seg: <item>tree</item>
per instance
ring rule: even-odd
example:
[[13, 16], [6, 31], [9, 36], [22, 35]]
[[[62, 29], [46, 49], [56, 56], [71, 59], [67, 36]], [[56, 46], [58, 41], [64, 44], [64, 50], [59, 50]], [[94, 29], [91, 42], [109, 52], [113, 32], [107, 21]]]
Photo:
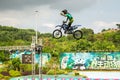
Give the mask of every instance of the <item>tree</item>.
[[120, 30], [116, 32], [113, 37], [113, 43], [117, 46], [115, 47], [119, 46], [120, 42]]
[[1, 51], [0, 52], [0, 61], [4, 62], [9, 60], [9, 55], [10, 55], [8, 51], [3, 50]]
[[20, 70], [20, 65], [21, 63], [19, 58], [15, 58], [13, 59], [12, 60], [12, 65], [13, 65], [15, 70]]
[[84, 35], [86, 36], [90, 34], [94, 34], [94, 31], [91, 29], [83, 28], [81, 29]]
[[77, 42], [76, 47], [77, 52], [78, 51], [85, 50], [89, 50], [92, 45], [91, 46], [91, 42], [84, 39], [81, 39], [81, 40]]
[[3, 51], [1, 51], [0, 54], [0, 61], [4, 62], [3, 61], [5, 60], [5, 56]]
[[120, 24], [116, 24], [116, 27], [117, 25], [119, 30], [120, 28]]
[[107, 29], [102, 29], [102, 31], [101, 32], [107, 31], [105, 30]]

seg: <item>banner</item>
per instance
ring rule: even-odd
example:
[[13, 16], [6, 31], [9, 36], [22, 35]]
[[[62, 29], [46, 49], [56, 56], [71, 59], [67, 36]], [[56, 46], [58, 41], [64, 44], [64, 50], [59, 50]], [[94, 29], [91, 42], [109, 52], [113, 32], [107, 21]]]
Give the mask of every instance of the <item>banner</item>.
[[[28, 51], [21, 52], [17, 51], [16, 52], [10, 55], [10, 57], [11, 59], [16, 58], [20, 58], [21, 62], [24, 64], [32, 64], [32, 52]], [[36, 53], [34, 57], [35, 58], [34, 61], [36, 63], [41, 64], [41, 57], [42, 59], [42, 65], [45, 66], [46, 62], [48, 62], [51, 58], [51, 54], [49, 53], [42, 53], [42, 58], [41, 55]]]
[[115, 69], [116, 70], [120, 70], [120, 52], [80, 52], [78, 53], [61, 53], [60, 56], [60, 68], [63, 69], [79, 69], [84, 70], [82, 69], [91, 70], [91, 69], [94, 70], [92, 69], [99, 70], [97, 69], [111, 70]]

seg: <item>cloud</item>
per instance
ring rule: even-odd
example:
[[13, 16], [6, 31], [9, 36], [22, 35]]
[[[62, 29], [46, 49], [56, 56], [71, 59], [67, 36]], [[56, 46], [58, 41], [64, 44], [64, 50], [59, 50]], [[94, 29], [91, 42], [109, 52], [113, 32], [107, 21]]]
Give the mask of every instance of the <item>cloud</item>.
[[94, 32], [99, 32], [104, 29], [115, 28], [117, 28], [116, 24], [119, 24], [120, 22], [108, 22], [100, 21], [96, 21], [93, 23], [93, 27], [92, 28], [96, 31]]
[[63, 9], [67, 9], [73, 11], [81, 11], [83, 9], [88, 8], [92, 5], [96, 3], [98, 0], [68, 0], [70, 1], [66, 0], [9, 0], [11, 1], [7, 0], [1, 0], [0, 3], [0, 10], [19, 10], [27, 8], [36, 7], [37, 6], [48, 5], [52, 8], [50, 9], [57, 9], [58, 11], [58, 9], [62, 10]]
[[47, 23], [42, 25], [45, 26], [49, 28], [55, 28], [55, 24]]
[[[107, 28], [116, 27], [115, 24], [118, 20], [119, 22], [119, 15], [117, 15], [119, 12], [120, 11], [116, 8], [115, 8], [111, 5], [112, 6], [107, 5], [107, 2], [111, 2], [108, 0], [0, 0], [0, 25], [5, 25], [17, 27], [24, 28], [28, 28], [35, 29], [36, 26], [38, 26], [39, 31], [42, 32], [53, 32], [51, 31], [55, 28], [52, 26], [56, 25], [61, 24], [63, 19], [65, 19], [65, 18], [60, 16], [59, 14], [62, 9], [68, 9], [69, 12], [73, 15], [74, 19], [75, 20], [73, 24], [82, 24], [89, 27], [90, 26], [92, 26], [92, 29], [96, 31], [97, 32], [101, 30], [102, 29]], [[108, 9], [106, 10], [103, 9], [107, 7], [105, 6], [109, 7], [110, 11], [112, 10], [113, 11], [109, 13], [111, 14], [108, 13]], [[35, 13], [36, 10], [40, 11], [37, 13]], [[118, 11], [115, 14], [115, 9]], [[95, 21], [97, 20], [104, 20], [102, 21]], [[100, 9], [102, 10], [99, 14]], [[110, 4], [113, 4], [114, 1]], [[115, 6], [117, 5], [114, 2]], [[107, 22], [107, 21], [111, 21], [112, 22]], [[116, 0], [117, 2], [118, 4], [118, 1]], [[113, 9], [114, 8], [114, 11]], [[93, 22], [94, 21], [96, 22]]]
[[98, 0], [68, 0], [70, 1], [66, 0], [60, 0], [60, 2], [58, 3], [53, 3], [51, 6], [51, 8], [56, 9], [62, 10], [63, 9], [69, 9], [67, 10], [78, 12], [87, 8], [88, 8], [96, 3]]
[[101, 21], [97, 21], [92, 24], [96, 26], [106, 27], [106, 28], [115, 26], [117, 23], [120, 23], [120, 22], [111, 22], [111, 23]]
[[49, 4], [53, 2], [56, 2], [56, 0], [0, 0], [0, 10], [18, 10], [23, 9], [27, 7], [39, 6], [40, 4], [41, 6], [44, 5]]
[[16, 24], [20, 24], [18, 20], [14, 18], [1, 18], [0, 20], [0, 24], [3, 25], [9, 25], [7, 26], [11, 25], [9, 26], [15, 26]]

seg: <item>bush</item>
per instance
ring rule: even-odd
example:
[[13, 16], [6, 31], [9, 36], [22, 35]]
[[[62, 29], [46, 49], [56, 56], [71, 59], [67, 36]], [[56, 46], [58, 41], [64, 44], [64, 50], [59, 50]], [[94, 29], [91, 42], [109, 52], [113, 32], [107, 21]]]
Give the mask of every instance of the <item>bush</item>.
[[11, 77], [16, 77], [21, 76], [21, 73], [18, 71], [10, 70], [9, 73]]
[[4, 78], [5, 80], [9, 80], [11, 78], [8, 76], [4, 76]]
[[30, 64], [20, 64], [20, 67], [23, 72], [30, 71], [32, 71], [32, 65]]
[[3, 76], [1, 73], [0, 76], [0, 80], [2, 79], [7, 80], [11, 79], [10, 78], [9, 76]]
[[75, 76], [78, 76], [79, 74], [80, 73], [75, 73]]
[[66, 71], [62, 70], [58, 70], [57, 69], [56, 74], [66, 74]]
[[47, 74], [50, 75], [54, 75], [55, 74], [55, 70], [52, 69], [48, 71]]
[[2, 79], [4, 77], [1, 73], [0, 75], [0, 79]]
[[85, 75], [79, 75], [83, 78], [89, 78]]
[[49, 68], [44, 66], [43, 68], [42, 66], [42, 73], [45, 74], [50, 70]]
[[1, 74], [2, 70], [0, 67], [0, 72]]
[[47, 74], [50, 75], [54, 75], [55, 73], [58, 74], [67, 74], [67, 72], [63, 70], [56, 70], [52, 69], [48, 71]]

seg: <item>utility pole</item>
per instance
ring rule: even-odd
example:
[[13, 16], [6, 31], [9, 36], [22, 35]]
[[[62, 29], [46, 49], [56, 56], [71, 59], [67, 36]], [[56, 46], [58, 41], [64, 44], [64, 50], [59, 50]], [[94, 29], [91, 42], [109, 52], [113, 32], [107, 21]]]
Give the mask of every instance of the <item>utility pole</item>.
[[42, 47], [43, 47], [42, 43], [42, 39], [39, 39], [38, 42], [39, 42], [38, 47], [38, 53], [40, 57], [38, 58], [40, 59], [39, 62], [40, 62], [39, 65], [39, 79], [42, 80]]
[[31, 49], [32, 47], [32, 55], [31, 53], [32, 57], [32, 77], [34, 80], [35, 72], [35, 51], [36, 43], [35, 45], [36, 40], [34, 35], [32, 38]]

